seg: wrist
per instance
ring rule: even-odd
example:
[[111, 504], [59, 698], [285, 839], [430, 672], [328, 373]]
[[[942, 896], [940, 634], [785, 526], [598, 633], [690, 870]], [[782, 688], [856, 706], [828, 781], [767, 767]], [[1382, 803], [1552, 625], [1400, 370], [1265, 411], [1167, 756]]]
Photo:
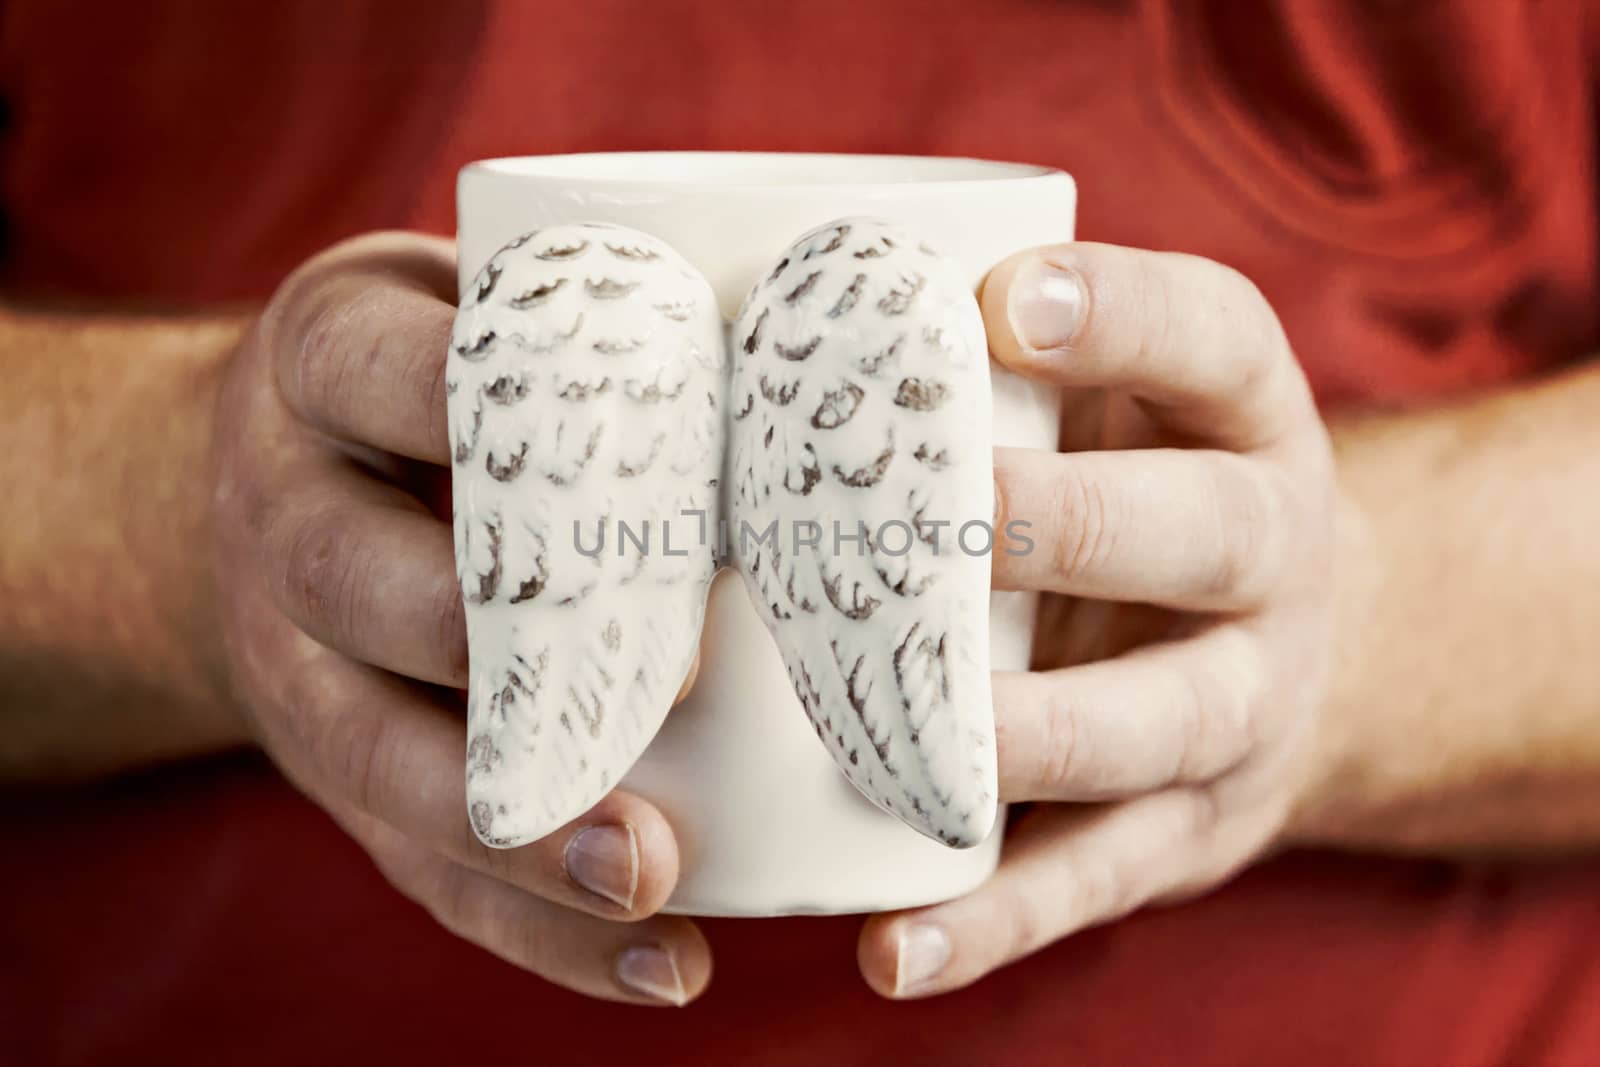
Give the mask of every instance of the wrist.
[[1363, 721], [1367, 710], [1357, 682], [1367, 675], [1379, 593], [1384, 585], [1381, 546], [1370, 517], [1351, 493], [1341, 490], [1336, 516], [1334, 559], [1334, 622], [1330, 638], [1328, 678], [1322, 707], [1313, 724], [1302, 784], [1282, 836], [1286, 845], [1324, 845], [1340, 841], [1348, 832], [1369, 791], [1369, 770], [1361, 753], [1372, 736]]
[[131, 433], [148, 432], [146, 440], [162, 442], [165, 457], [145, 464], [146, 481], [129, 504], [129, 540], [160, 581], [145, 583], [144, 611], [155, 623], [151, 637], [159, 644], [158, 662], [176, 700], [195, 726], [213, 734], [237, 731], [220, 639], [217, 564], [211, 520], [212, 451], [218, 398], [223, 377], [239, 341], [243, 325], [230, 319], [185, 324], [171, 336], [152, 339], [166, 365], [159, 387], [179, 417], [166, 417], [148, 407]]
[[79, 778], [236, 745], [243, 734], [226, 701], [216, 637], [214, 575], [209, 548], [207, 467], [217, 383], [240, 330], [234, 320], [182, 320], [18, 314], [0, 320], [0, 343], [16, 369], [14, 404], [0, 406], [0, 424], [10, 423], [6, 456], [0, 458], [0, 487], [21, 520], [3, 531], [0, 576], [7, 609], [0, 613], [0, 686], [15, 698], [12, 721], [0, 749], [0, 774], [17, 781]]

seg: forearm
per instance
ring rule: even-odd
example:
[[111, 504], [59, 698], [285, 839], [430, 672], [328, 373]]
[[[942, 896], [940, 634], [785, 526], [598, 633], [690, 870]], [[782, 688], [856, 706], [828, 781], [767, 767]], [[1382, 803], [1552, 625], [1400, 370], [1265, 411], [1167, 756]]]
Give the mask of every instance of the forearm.
[[1406, 850], [1489, 851], [1584, 847], [1600, 843], [1600, 457], [1600, 368], [1593, 367], [1544, 383], [1430, 413], [1335, 419], [1332, 428], [1348, 500], [1343, 537], [1339, 653], [1322, 745], [1325, 771], [1308, 795], [1293, 836], [1297, 841]]
[[0, 396], [0, 712], [0, 780], [21, 781], [82, 777], [234, 743], [239, 730], [227, 711], [211, 647], [215, 642], [205, 531], [208, 510], [204, 475], [218, 369], [238, 338], [238, 324], [223, 318], [201, 321], [75, 316], [0, 311], [0, 353], [7, 370]]

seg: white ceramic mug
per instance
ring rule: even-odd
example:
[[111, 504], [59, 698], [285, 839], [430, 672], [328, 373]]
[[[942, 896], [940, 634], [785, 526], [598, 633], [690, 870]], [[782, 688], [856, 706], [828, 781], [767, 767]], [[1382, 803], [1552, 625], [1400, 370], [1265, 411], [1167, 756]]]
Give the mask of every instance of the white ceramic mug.
[[[919, 834], [868, 802], [846, 782], [801, 709], [775, 646], [736, 573], [723, 572], [710, 590], [698, 680], [622, 785], [655, 803], [675, 828], [681, 859], [679, 882], [666, 910], [703, 916], [850, 913], [916, 906], [960, 896], [987, 879], [998, 861], [1001, 829], [973, 849], [954, 851]], [[976, 285], [990, 268], [1014, 251], [1073, 238], [1077, 190], [1070, 176], [1048, 168], [951, 158], [740, 153], [611, 153], [490, 160], [465, 166], [458, 180], [458, 273], [463, 289], [500, 246], [524, 232], [552, 225], [597, 220], [631, 227], [665, 240], [705, 275], [729, 318], [775, 256], [804, 231], [842, 216], [877, 216], [897, 222], [953, 259]], [[1054, 450], [1058, 432], [1055, 394], [997, 369], [993, 373], [995, 444]], [[1035, 601], [1028, 594], [996, 593], [991, 606], [992, 668], [1025, 670], [1031, 645]]]

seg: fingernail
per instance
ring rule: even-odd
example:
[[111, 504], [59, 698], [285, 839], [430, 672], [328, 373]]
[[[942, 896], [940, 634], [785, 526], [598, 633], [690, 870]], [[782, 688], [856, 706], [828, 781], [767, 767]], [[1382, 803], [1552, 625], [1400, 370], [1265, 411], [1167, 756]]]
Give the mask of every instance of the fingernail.
[[668, 950], [652, 945], [640, 945], [627, 948], [618, 956], [615, 967], [617, 980], [625, 987], [643, 995], [677, 1006], [683, 1006], [688, 999], [672, 954]]
[[564, 864], [569, 877], [578, 885], [625, 908], [631, 909], [637, 887], [638, 873], [638, 850], [633, 828], [625, 824], [595, 826], [582, 829], [571, 838], [564, 851]]
[[942, 929], [934, 925], [916, 924], [902, 928], [898, 943], [895, 994], [901, 996], [918, 992], [926, 988], [945, 966], [951, 955], [950, 942]]
[[1020, 342], [1029, 349], [1041, 350], [1059, 347], [1071, 343], [1081, 324], [1085, 304], [1083, 283], [1076, 272], [1056, 267], [1041, 259], [1033, 258], [1022, 264], [1013, 276], [1008, 296], [1008, 314], [1013, 332]]

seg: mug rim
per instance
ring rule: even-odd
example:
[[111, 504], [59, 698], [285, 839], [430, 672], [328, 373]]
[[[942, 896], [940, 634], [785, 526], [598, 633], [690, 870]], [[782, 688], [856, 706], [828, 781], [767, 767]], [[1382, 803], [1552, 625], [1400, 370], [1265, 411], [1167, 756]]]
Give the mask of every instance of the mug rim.
[[[958, 156], [800, 152], [720, 151], [632, 151], [571, 153], [497, 157], [470, 162], [461, 168], [462, 179], [472, 174], [573, 186], [790, 193], [820, 190], [960, 188], [1070, 178], [1066, 171], [1043, 165]], [[795, 176], [790, 172], [802, 162], [819, 177]]]

